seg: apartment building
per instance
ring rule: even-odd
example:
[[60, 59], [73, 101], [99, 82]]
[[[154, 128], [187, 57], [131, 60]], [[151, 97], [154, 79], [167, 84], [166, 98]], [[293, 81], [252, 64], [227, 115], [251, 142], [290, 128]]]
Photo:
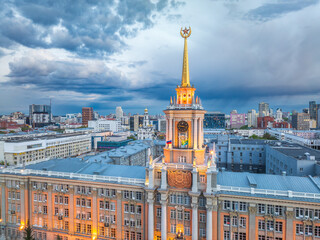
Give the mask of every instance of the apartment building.
[[74, 133], [72, 134], [59, 134], [32, 136], [28, 137], [24, 136], [17, 136], [0, 140], [0, 161], [4, 161], [8, 165], [24, 164], [28, 162], [46, 160], [56, 158], [63, 158], [72, 156], [76, 156], [91, 151], [91, 134], [78, 134]]

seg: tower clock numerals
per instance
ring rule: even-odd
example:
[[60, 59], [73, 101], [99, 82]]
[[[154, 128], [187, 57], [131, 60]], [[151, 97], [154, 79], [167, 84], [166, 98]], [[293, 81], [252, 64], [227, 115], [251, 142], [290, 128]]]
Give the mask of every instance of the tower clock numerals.
[[187, 131], [189, 126], [187, 122], [185, 121], [180, 121], [179, 123], [178, 121], [177, 127], [180, 132], [186, 132]]

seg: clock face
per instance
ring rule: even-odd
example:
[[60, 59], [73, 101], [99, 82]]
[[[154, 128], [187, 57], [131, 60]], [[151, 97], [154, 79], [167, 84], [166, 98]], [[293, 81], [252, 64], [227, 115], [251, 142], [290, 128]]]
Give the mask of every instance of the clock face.
[[188, 123], [185, 121], [180, 121], [179, 123], [178, 121], [177, 127], [180, 132], [186, 132], [188, 129]]

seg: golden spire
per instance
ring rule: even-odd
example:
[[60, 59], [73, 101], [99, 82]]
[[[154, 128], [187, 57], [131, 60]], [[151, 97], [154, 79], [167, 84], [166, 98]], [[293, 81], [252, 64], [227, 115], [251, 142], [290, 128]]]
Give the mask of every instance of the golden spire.
[[181, 87], [190, 87], [189, 67], [188, 60], [188, 52], [187, 43], [187, 39], [191, 34], [191, 30], [190, 26], [188, 30], [186, 27], [183, 31], [182, 27], [180, 33], [184, 40], [184, 45], [183, 62], [182, 79], [181, 83]]

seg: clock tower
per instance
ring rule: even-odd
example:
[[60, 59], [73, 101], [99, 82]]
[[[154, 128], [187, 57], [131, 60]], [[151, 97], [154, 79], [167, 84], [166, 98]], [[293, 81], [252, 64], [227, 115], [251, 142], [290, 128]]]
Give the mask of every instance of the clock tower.
[[182, 30], [180, 33], [184, 40], [183, 67], [181, 84], [176, 87], [176, 96], [170, 98], [170, 104], [164, 112], [166, 115], [167, 130], [166, 128], [166, 146], [164, 149], [164, 159], [165, 163], [188, 164], [204, 164], [204, 158], [205, 148], [203, 142], [203, 122], [205, 111], [202, 106], [200, 98], [195, 96], [195, 87], [190, 84], [188, 58], [187, 39], [191, 33], [191, 28]]
[[184, 40], [183, 65], [181, 84], [176, 87], [176, 95], [170, 99], [170, 104], [164, 112], [166, 115], [166, 144], [164, 148], [164, 155], [154, 159], [151, 157], [146, 170], [147, 175], [146, 180], [146, 187], [148, 207], [148, 239], [153, 240], [174, 240], [178, 239], [189, 240], [200, 240], [198, 239], [214, 240], [212, 232], [216, 225], [215, 218], [217, 205], [213, 197], [213, 193], [215, 190], [217, 174], [215, 163], [215, 155], [214, 148], [211, 154], [205, 154], [205, 147], [203, 141], [203, 123], [205, 111], [202, 106], [200, 98], [195, 96], [195, 87], [190, 84], [188, 57], [187, 39], [191, 33], [191, 28], [179, 31]]

